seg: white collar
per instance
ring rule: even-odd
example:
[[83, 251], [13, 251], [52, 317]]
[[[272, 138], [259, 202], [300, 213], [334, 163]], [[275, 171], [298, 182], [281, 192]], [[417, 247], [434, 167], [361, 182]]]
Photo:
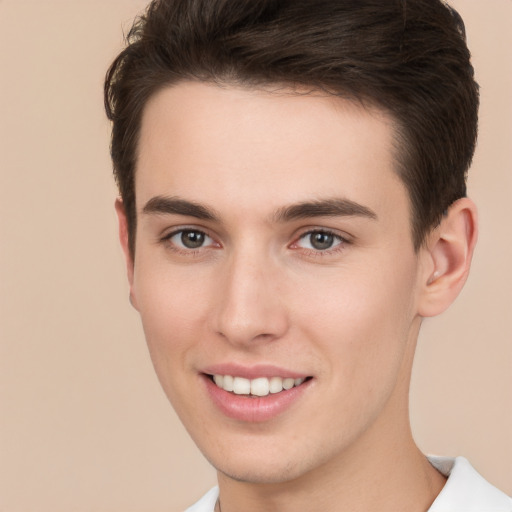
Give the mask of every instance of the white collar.
[[218, 498], [219, 494], [219, 489], [217, 485], [209, 491], [197, 502], [193, 505], [191, 507], [187, 508], [185, 512], [214, 512], [216, 502]]
[[464, 457], [455, 458], [428, 456], [429, 461], [436, 469], [449, 478], [428, 512], [512, 512], [512, 499], [507, 496], [489, 483], [476, 471]]

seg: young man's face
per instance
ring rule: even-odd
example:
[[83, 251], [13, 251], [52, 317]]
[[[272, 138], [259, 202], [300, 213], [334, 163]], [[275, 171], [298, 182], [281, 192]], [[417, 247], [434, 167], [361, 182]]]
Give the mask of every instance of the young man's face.
[[[340, 99], [313, 94], [295, 95], [291, 91], [269, 92], [194, 83], [184, 83], [159, 92], [147, 105], [143, 119], [136, 176], [137, 222], [135, 261], [131, 280], [133, 304], [140, 312], [152, 359], [162, 386], [191, 436], [214, 466], [227, 476], [253, 482], [282, 482], [390, 449], [407, 431], [407, 391], [416, 337], [419, 328], [418, 301], [426, 273], [422, 251], [415, 253], [411, 237], [410, 207], [407, 192], [395, 172], [392, 121], [386, 116]], [[230, 376], [216, 379], [230, 390], [233, 376], [236, 393], [217, 387], [212, 375]], [[252, 379], [254, 392], [261, 397], [246, 394]]]

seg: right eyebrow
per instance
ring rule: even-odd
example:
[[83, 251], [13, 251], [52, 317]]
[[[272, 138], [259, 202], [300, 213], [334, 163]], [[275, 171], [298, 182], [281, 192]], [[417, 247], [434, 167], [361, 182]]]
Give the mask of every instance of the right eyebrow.
[[200, 204], [177, 197], [155, 196], [146, 203], [142, 210], [142, 214], [174, 214], [192, 217], [202, 220], [218, 221], [219, 217], [214, 211]]

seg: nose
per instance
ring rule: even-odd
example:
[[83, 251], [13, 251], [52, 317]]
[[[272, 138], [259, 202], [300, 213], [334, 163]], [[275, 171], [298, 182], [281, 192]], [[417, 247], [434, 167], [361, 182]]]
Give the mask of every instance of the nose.
[[213, 316], [213, 325], [215, 332], [234, 345], [250, 347], [257, 343], [272, 341], [281, 338], [288, 330], [288, 317], [285, 298], [281, 284], [283, 275], [278, 266], [272, 263], [269, 257], [247, 253], [234, 255], [226, 261], [224, 267], [219, 275], [218, 299], [215, 304]]

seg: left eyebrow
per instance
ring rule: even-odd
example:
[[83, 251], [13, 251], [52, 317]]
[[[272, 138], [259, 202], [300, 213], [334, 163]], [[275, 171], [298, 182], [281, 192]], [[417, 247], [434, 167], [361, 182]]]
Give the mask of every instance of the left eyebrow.
[[369, 208], [356, 202], [342, 198], [333, 198], [309, 202], [303, 202], [284, 207], [279, 209], [275, 212], [273, 217], [276, 222], [287, 222], [302, 219], [316, 217], [330, 217], [347, 216], [364, 217], [374, 220], [378, 219], [377, 214]]

